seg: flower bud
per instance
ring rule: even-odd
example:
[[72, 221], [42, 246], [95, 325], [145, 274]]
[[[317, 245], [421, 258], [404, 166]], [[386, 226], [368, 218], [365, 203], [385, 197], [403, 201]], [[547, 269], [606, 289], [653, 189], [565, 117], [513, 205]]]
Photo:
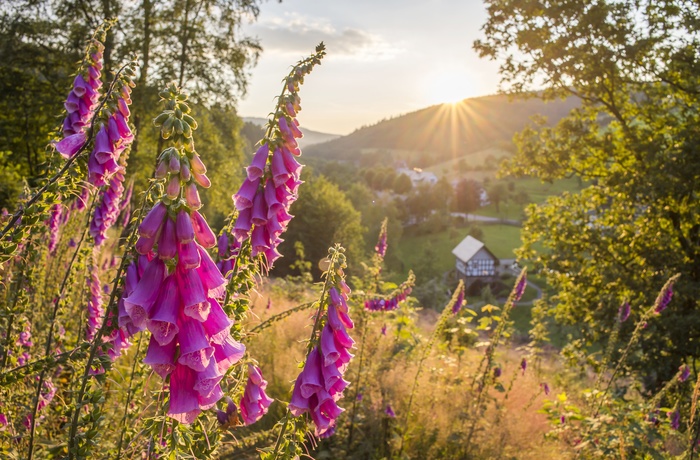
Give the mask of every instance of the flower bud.
[[175, 175], [171, 177], [171, 178], [167, 186], [166, 191], [167, 196], [171, 199], [174, 199], [178, 197], [180, 192], [180, 181], [179, 176]]

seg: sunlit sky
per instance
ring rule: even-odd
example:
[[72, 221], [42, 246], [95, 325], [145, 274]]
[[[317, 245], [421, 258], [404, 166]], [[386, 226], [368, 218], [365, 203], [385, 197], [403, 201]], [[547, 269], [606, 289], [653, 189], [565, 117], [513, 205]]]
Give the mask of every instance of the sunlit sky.
[[464, 98], [496, 93], [498, 84], [497, 63], [479, 58], [472, 49], [472, 41], [481, 36], [480, 28], [487, 16], [481, 0], [285, 0], [281, 3], [271, 0], [262, 4], [258, 21], [244, 26], [244, 33], [260, 39], [264, 51], [257, 66], [253, 69], [248, 94], [239, 104], [239, 113], [244, 116], [267, 117], [281, 88], [281, 80], [295, 62], [313, 52], [315, 45], [324, 40], [329, 54], [307, 79], [301, 90], [302, 110], [298, 117], [302, 127], [329, 133], [347, 134], [364, 125], [374, 124], [382, 119], [416, 110], [442, 102], [453, 102]]

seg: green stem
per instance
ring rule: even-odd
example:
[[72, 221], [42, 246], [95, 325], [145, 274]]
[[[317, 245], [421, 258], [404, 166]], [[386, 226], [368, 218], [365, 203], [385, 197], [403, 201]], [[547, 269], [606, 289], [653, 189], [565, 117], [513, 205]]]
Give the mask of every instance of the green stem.
[[[68, 266], [60, 287], [58, 295], [55, 301], [46, 341], [44, 358], [48, 357], [50, 353], [53, 340], [53, 332], [58, 312], [73, 265], [81, 249], [82, 244], [88, 232], [91, 215], [96, 203], [94, 199], [87, 213], [87, 217], [82, 236], [77, 244], [71, 260]], [[44, 382], [47, 369], [43, 369], [40, 374], [34, 399], [30, 423], [30, 428], [28, 454], [28, 460], [32, 460], [34, 451], [34, 439], [39, 401], [41, 396], [41, 390]]]
[[[134, 225], [126, 244], [121, 262], [113, 283], [110, 297], [103, 321], [94, 338], [82, 377], [79, 391], [76, 400], [76, 406], [73, 413], [69, 432], [68, 447], [69, 460], [74, 459], [74, 451], [76, 439], [79, 416], [83, 406], [83, 401], [90, 376], [90, 370], [96, 354], [97, 348], [101, 346], [101, 340], [103, 336], [107, 325], [110, 312], [115, 305], [115, 300], [119, 285], [126, 266], [127, 259], [126, 255], [134, 244], [138, 226]], [[152, 182], [144, 195], [139, 212], [139, 218], [143, 219], [143, 215], [149, 193], [156, 182]]]
[[120, 425], [122, 428], [120, 431], [120, 435], [118, 445], [117, 453], [115, 459], [119, 460], [121, 457], [121, 452], [124, 434], [126, 430], [126, 421], [128, 413], [128, 409], [130, 404], [132, 395], [133, 395], [132, 388], [136, 366], [136, 365], [139, 360], [139, 354], [143, 335], [142, 333], [139, 337], [137, 346], [133, 361], [132, 366], [126, 400], [124, 408], [124, 413]]

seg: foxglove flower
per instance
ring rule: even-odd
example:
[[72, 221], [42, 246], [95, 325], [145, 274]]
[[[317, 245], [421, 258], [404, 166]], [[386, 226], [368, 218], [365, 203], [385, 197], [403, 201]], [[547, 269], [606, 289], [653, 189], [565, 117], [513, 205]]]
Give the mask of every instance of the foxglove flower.
[[[268, 267], [272, 267], [275, 260], [281, 256], [277, 250], [278, 245], [283, 241], [280, 236], [285, 231], [292, 216], [289, 212], [291, 204], [297, 199], [302, 165], [296, 160], [301, 153], [296, 139], [303, 136], [298, 127], [297, 114], [300, 110], [297, 79], [303, 78], [302, 71], [298, 74], [294, 71], [288, 78], [285, 90], [289, 92], [279, 99], [277, 110], [269, 125], [271, 135], [263, 139], [250, 164], [246, 169], [247, 176], [237, 193], [232, 197], [239, 214], [234, 226], [234, 236], [240, 242], [251, 238], [252, 248], [252, 257], [264, 255]], [[304, 66], [304, 72], [309, 72], [313, 66]]]
[[620, 322], [625, 322], [629, 317], [631, 312], [631, 308], [629, 303], [626, 300], [619, 308], [618, 313], [618, 317]]
[[545, 382], [541, 384], [541, 386], [545, 395], [549, 395], [551, 390], [550, 389], [549, 385]]
[[329, 289], [329, 302], [327, 314], [327, 320], [321, 332], [320, 343], [312, 349], [308, 356], [304, 368], [296, 380], [291, 400], [289, 406], [291, 412], [295, 417], [308, 412], [316, 428], [316, 435], [321, 436], [334, 428], [337, 418], [344, 410], [337, 405], [337, 401], [341, 398], [345, 389], [350, 383], [342, 378], [353, 355], [349, 353], [349, 349], [354, 345], [354, 340], [347, 334], [347, 329], [352, 329], [354, 325], [348, 315], [347, 302], [349, 290], [343, 289], [339, 292], [335, 286]]
[[384, 414], [391, 418], [395, 418], [396, 416], [396, 415], [391, 405], [387, 404], [384, 412], [386, 413]]
[[95, 240], [95, 245], [99, 247], [106, 238], [107, 230], [115, 224], [121, 211], [121, 198], [124, 191], [123, 185], [125, 168], [121, 166], [111, 178], [109, 182], [109, 186], [101, 190], [99, 197], [99, 204], [96, 208], [90, 226], [90, 233]]
[[664, 288], [657, 298], [655, 304], [655, 311], [658, 315], [664, 310], [665, 310], [670, 302], [673, 295], [673, 283], [668, 282]]
[[86, 131], [96, 108], [100, 97], [102, 60], [104, 47], [98, 40], [92, 40], [85, 60], [81, 69], [74, 79], [73, 86], [64, 105], [68, 113], [63, 123], [63, 132], [64, 138], [56, 144], [56, 150], [66, 158], [72, 158], [83, 146], [87, 140]]
[[680, 427], [680, 414], [679, 410], [674, 410], [676, 411], [668, 412], [667, 415], [670, 419], [670, 427], [674, 430], [678, 430]]
[[464, 303], [464, 299], [465, 297], [464, 293], [464, 289], [460, 289], [460, 291], [455, 302], [452, 307], [452, 312], [453, 314], [457, 314], [461, 309]]
[[52, 206], [50, 212], [50, 216], [48, 222], [49, 235], [49, 239], [48, 248], [50, 253], [54, 252], [58, 243], [59, 237], [60, 227], [60, 223], [61, 217], [63, 213], [63, 207], [58, 203]]
[[90, 297], [87, 304], [88, 322], [86, 332], [86, 337], [88, 341], [92, 341], [98, 328], [100, 327], [104, 313], [102, 306], [102, 295], [100, 287], [100, 279], [99, 279], [97, 267], [93, 266], [87, 283], [90, 291]]
[[402, 284], [397, 291], [394, 292], [393, 295], [388, 298], [377, 298], [367, 299], [364, 304], [365, 309], [371, 311], [389, 311], [397, 309], [400, 303], [404, 301], [412, 291], [411, 285], [412, 281]]
[[387, 222], [385, 219], [382, 224], [378, 241], [374, 248], [376, 253], [382, 258], [384, 258], [386, 253], [387, 247]]
[[521, 277], [519, 279], [514, 291], [514, 295], [513, 302], [517, 302], [521, 299], [523, 294], [524, 294], [527, 284], [527, 280], [526, 275], [524, 272]]
[[[177, 89], [169, 86], [170, 104], [175, 104], [178, 110], [166, 112], [156, 119], [156, 123], [162, 123], [163, 137], [176, 137], [176, 147], [166, 148], [159, 156], [156, 177], [165, 182], [165, 193], [148, 213], [138, 228], [139, 236], [135, 250], [149, 259], [135, 287], [124, 299], [124, 310], [131, 324], [137, 328], [146, 328], [152, 333], [145, 361], [163, 378], [170, 378], [170, 402], [168, 415], [182, 423], [192, 423], [201, 411], [213, 408], [223, 396], [220, 380], [230, 367], [241, 359], [246, 348], [231, 337], [229, 331], [233, 322], [226, 315], [217, 300], [224, 296], [227, 281], [206, 250], [217, 243], [215, 236], [204, 218], [197, 210], [201, 204], [198, 197], [197, 186], [210, 186], [204, 165], [193, 149], [191, 134], [197, 123], [187, 114], [190, 110]], [[174, 120], [181, 126], [188, 126], [181, 134], [167, 128]]]
[[680, 366], [679, 371], [680, 373], [678, 377], [679, 382], [685, 382], [688, 378], [690, 375], [690, 370], [689, 365], [685, 364]]
[[260, 369], [256, 365], [248, 364], [248, 379], [240, 404], [240, 411], [242, 420], [245, 425], [249, 425], [254, 423], [267, 413], [268, 408], [273, 400], [266, 395], [265, 390], [267, 386], [267, 381], [263, 379]]

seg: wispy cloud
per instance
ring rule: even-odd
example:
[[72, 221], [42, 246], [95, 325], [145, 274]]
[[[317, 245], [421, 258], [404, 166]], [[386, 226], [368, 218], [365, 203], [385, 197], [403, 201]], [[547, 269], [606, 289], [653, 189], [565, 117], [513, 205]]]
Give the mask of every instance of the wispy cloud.
[[266, 51], [283, 54], [303, 54], [321, 41], [325, 42], [331, 52], [328, 57], [366, 61], [385, 60], [391, 59], [405, 51], [400, 44], [390, 43], [380, 36], [365, 30], [350, 27], [338, 29], [327, 19], [304, 16], [294, 13], [266, 20], [260, 22], [251, 28], [253, 32], [261, 38], [262, 44]]

